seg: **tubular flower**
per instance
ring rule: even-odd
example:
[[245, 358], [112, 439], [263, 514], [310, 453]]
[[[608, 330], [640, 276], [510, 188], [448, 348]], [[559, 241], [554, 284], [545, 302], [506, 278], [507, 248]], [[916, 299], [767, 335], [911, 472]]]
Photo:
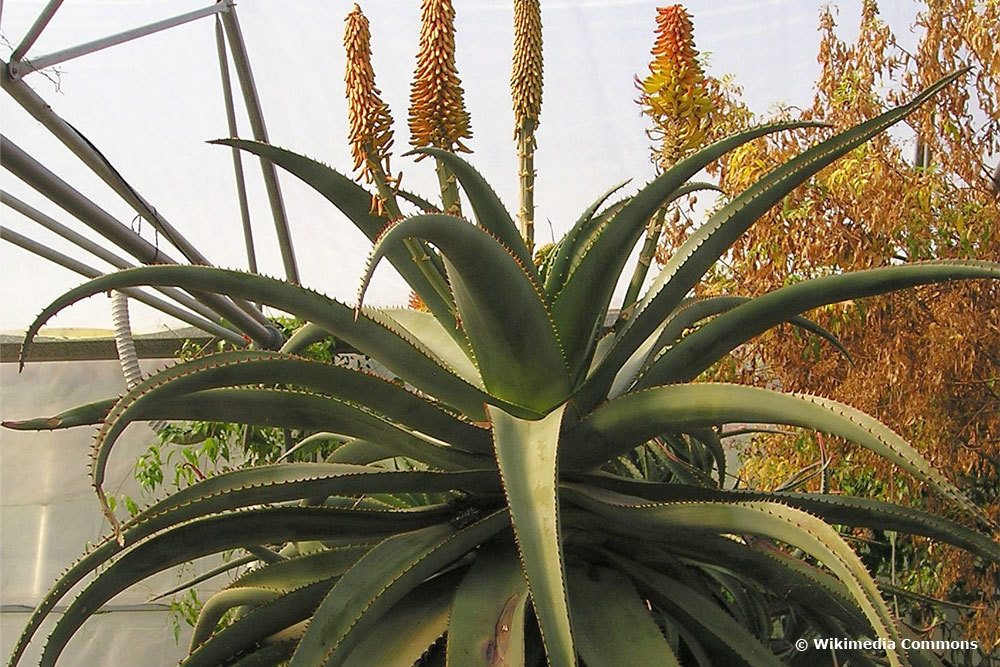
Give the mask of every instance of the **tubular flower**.
[[543, 74], [542, 38], [542, 27], [539, 0], [514, 0], [514, 54], [511, 81], [511, 88], [516, 131], [520, 134], [526, 120], [531, 120], [536, 127], [541, 109]]
[[422, 27], [417, 58], [417, 65], [411, 90], [409, 124], [412, 145], [417, 148], [430, 146], [447, 150], [470, 152], [462, 140], [472, 138], [470, 117], [464, 106], [464, 94], [455, 64], [455, 14], [451, 0], [422, 0]]
[[423, 300], [416, 292], [411, 290], [409, 294], [408, 303], [408, 307], [412, 310], [423, 312], [431, 312]]
[[371, 161], [384, 162], [384, 170], [388, 171], [389, 150], [393, 141], [392, 120], [388, 106], [380, 97], [380, 91], [375, 85], [374, 71], [371, 62], [370, 33], [368, 20], [363, 14], [358, 4], [346, 17], [344, 42], [347, 58], [345, 77], [350, 128], [350, 138], [355, 170], [360, 172], [366, 182], [371, 182], [373, 178]]
[[655, 126], [650, 135], [662, 140], [662, 148], [656, 156], [656, 161], [664, 168], [678, 161], [688, 152], [701, 146], [707, 138], [707, 121], [711, 106], [711, 98], [707, 91], [705, 75], [697, 60], [698, 52], [694, 47], [692, 22], [690, 16], [681, 4], [657, 9], [656, 39], [651, 52], [650, 74], [644, 79], [635, 81], [641, 93], [638, 101]]

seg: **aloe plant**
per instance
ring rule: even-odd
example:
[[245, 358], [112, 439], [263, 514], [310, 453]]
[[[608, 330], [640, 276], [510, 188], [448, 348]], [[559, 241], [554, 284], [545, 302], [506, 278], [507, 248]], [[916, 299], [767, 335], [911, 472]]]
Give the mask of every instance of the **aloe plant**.
[[[89, 617], [125, 588], [171, 566], [227, 550], [246, 548], [258, 565], [206, 602], [184, 665], [460, 665], [615, 664], [768, 665], [830, 658], [793, 650], [794, 641], [821, 636], [881, 639], [886, 652], [848, 651], [852, 664], [935, 664], [933, 655], [903, 648], [903, 632], [872, 577], [834, 525], [867, 526], [922, 535], [967, 549], [988, 562], [1000, 562], [1000, 546], [987, 534], [998, 526], [892, 430], [852, 408], [820, 397], [697, 381], [700, 373], [764, 331], [788, 321], [840, 345], [802, 314], [827, 304], [950, 279], [1000, 279], [1000, 265], [974, 261], [942, 261], [901, 265], [801, 282], [754, 299], [689, 297], [701, 277], [760, 215], [805, 179], [903, 118], [955, 77], [932, 86], [912, 101], [824, 141], [769, 173], [716, 212], [689, 238], [633, 309], [612, 318], [612, 295], [648, 220], [709, 162], [747, 142], [803, 123], [762, 125], [710, 145], [679, 161], [631, 197], [608, 204], [617, 187], [591, 204], [539, 266], [493, 189], [468, 162], [443, 149], [421, 149], [453, 172], [471, 202], [474, 223], [436, 212], [387, 221], [368, 190], [319, 162], [274, 146], [242, 140], [220, 141], [271, 161], [314, 187], [375, 243], [357, 303], [352, 306], [278, 279], [203, 266], [152, 266], [101, 276], [61, 296], [29, 328], [21, 362], [29, 357], [31, 339], [53, 314], [88, 296], [137, 286], [178, 287], [266, 304], [309, 322], [278, 351], [233, 351], [181, 362], [149, 377], [122, 397], [98, 401], [49, 418], [6, 423], [9, 428], [37, 429], [100, 425], [93, 451], [92, 479], [104, 506], [104, 470], [117, 438], [130, 422], [153, 419], [210, 420], [292, 428], [347, 440], [323, 462], [283, 462], [219, 474], [172, 494], [122, 523], [106, 508], [114, 532], [63, 573], [32, 615], [10, 659], [16, 665], [58, 603], [71, 599], [45, 642], [41, 664], [52, 666]], [[966, 523], [884, 502], [825, 494], [740, 490], [727, 484], [723, 430], [731, 424], [783, 424], [835, 434], [890, 460], [965, 515]], [[420, 298], [440, 305], [430, 312], [364, 307], [365, 285], [384, 258], [393, 263]], [[306, 345], [325, 336], [345, 342], [381, 364], [390, 379], [296, 356]]]

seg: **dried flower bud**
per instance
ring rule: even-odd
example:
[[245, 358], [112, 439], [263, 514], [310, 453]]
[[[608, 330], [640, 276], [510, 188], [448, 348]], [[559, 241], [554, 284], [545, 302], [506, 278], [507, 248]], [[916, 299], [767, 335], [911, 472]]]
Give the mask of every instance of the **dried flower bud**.
[[369, 158], [385, 163], [384, 169], [388, 171], [389, 150], [393, 142], [392, 119], [387, 104], [381, 100], [379, 90], [375, 85], [375, 77], [371, 62], [370, 34], [369, 23], [356, 3], [353, 9], [346, 17], [344, 42], [347, 58], [345, 77], [350, 128], [349, 135], [354, 161], [354, 169], [360, 172], [367, 182], [371, 182], [372, 176]]
[[408, 307], [412, 310], [423, 312], [430, 312], [428, 307], [422, 299], [416, 292], [411, 290], [409, 296], [408, 303]]
[[712, 106], [711, 98], [707, 92], [705, 76], [697, 59], [698, 53], [694, 46], [692, 21], [682, 4], [657, 9], [655, 44], [651, 52], [650, 74], [643, 80], [637, 80], [637, 86], [641, 92], [639, 101], [644, 111], [654, 122], [653, 136], [662, 139], [662, 149], [656, 157], [662, 167], [668, 167], [705, 142], [707, 119]]
[[412, 146], [417, 147], [431, 146], [443, 149], [470, 152], [462, 140], [472, 138], [470, 119], [464, 105], [464, 94], [455, 63], [455, 14], [451, 0], [422, 0], [422, 23], [416, 69], [411, 90], [409, 124]]
[[537, 126], [541, 108], [543, 76], [542, 32], [540, 4], [539, 0], [514, 0], [514, 51], [511, 82], [512, 101], [515, 118], [515, 126], [519, 133], [525, 120], [530, 119]]

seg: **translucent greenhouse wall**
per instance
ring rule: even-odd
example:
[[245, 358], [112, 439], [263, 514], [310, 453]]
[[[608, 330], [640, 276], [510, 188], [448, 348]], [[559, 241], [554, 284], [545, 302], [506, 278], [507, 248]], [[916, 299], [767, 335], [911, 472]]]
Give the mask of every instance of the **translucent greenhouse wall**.
[[[88, 459], [94, 429], [88, 426], [55, 432], [18, 432], [3, 430], [0, 451], [0, 576], [0, 624], [0, 653], [8, 656], [29, 614], [63, 570], [80, 556], [85, 545], [96, 542], [108, 530], [88, 477]], [[89, 620], [68, 647], [59, 664], [84, 666], [137, 664], [174, 665], [184, 654], [189, 630], [185, 625], [179, 642], [174, 642], [169, 610], [165, 603], [147, 604], [148, 598], [192, 576], [190, 567], [183, 572], [171, 571], [146, 581], [114, 599], [106, 612]], [[20, 375], [14, 362], [0, 364], [3, 416], [7, 419], [52, 415], [66, 408], [124, 392], [124, 380], [117, 360], [102, 361], [48, 362], [29, 363]], [[136, 459], [156, 438], [144, 422], [128, 428], [112, 457], [108, 480], [109, 491], [142, 496], [131, 472]], [[51, 621], [43, 627], [23, 664], [36, 663]], [[163, 365], [162, 360], [142, 363], [147, 372]]]

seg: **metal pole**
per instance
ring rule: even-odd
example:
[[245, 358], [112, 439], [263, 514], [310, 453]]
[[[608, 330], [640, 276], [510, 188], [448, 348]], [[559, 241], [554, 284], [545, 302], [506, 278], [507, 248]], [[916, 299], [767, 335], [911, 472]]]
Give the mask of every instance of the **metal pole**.
[[[6, 92], [68, 148], [88, 167], [131, 206], [133, 210], [149, 222], [164, 238], [181, 252], [188, 261], [195, 264], [211, 265], [204, 255], [146, 202], [94, 146], [78, 131], [53, 111], [51, 107], [24, 82], [11, 78], [6, 67], [0, 67], [0, 85]], [[253, 317], [262, 328], [270, 323], [255, 309], [244, 301], [236, 301], [238, 306]], [[228, 314], [220, 312], [235, 323], [235, 319]]]
[[[0, 191], [0, 202], [28, 218], [69, 241], [111, 265], [122, 270], [136, 267], [136, 265], [125, 260], [108, 250], [104, 247], [71, 229], [5, 191]], [[215, 321], [220, 319], [216, 313], [177, 288], [167, 287], [158, 287], [157, 290], [211, 321]]]
[[[236, 148], [231, 149], [238, 199], [240, 210], [249, 270], [254, 273], [258, 272], [256, 259], [242, 159], [240, 150]], [[231, 81], [222, 23], [216, 16], [215, 30], [217, 47], [229, 136], [235, 138], [239, 136], [235, 113]]]
[[[0, 134], [0, 165], [69, 213], [144, 263], [149, 264], [177, 262], [114, 218], [35, 160], [4, 136]], [[196, 293], [195, 297], [210, 307], [252, 338], [257, 344], [267, 348], [276, 344], [274, 330], [266, 328], [229, 300], [219, 295]]]
[[43, 9], [22, 40], [12, 53], [10, 57], [12, 62], [21, 60], [40, 35], [64, 0], [50, 0]]
[[[256, 141], [269, 142], [259, 99], [250, 66], [249, 59], [234, 7], [233, 9], [221, 15], [232, 54], [235, 67], [244, 98], [253, 135]], [[274, 165], [270, 161], [260, 159], [263, 177], [274, 220], [277, 236], [287, 280], [298, 285], [300, 281], [283, 201]]]
[[[237, 344], [244, 344], [243, 339], [238, 333], [231, 331], [135, 288], [125, 288], [121, 292], [152, 307], [213, 335]], [[88, 278], [96, 278], [105, 274], [89, 266], [5, 227], [0, 227], [0, 238]]]
[[[82, 56], [202, 18], [208, 16], [228, 11], [231, 5], [227, 2], [220, 2], [207, 7], [76, 46], [48, 54], [26, 60], [20, 60], [24, 53], [15, 51], [8, 66], [11, 75], [14, 79], [18, 79], [33, 71], [40, 70]], [[25, 51], [37, 37], [59, 5], [57, 1], [48, 16], [44, 16], [49, 9], [47, 6], [18, 49], [23, 46]]]

